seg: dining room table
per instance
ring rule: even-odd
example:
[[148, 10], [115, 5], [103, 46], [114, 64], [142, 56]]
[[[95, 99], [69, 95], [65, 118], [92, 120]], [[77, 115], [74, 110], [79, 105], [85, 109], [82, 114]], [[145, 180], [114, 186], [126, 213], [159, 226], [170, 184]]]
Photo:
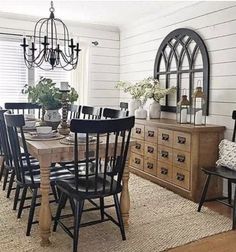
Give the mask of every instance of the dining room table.
[[[40, 184], [41, 198], [41, 203], [39, 211], [39, 233], [41, 238], [40, 242], [41, 246], [50, 246], [51, 227], [52, 219], [51, 208], [49, 203], [50, 185], [50, 167], [52, 163], [59, 163], [63, 161], [73, 160], [74, 150], [74, 145], [67, 142], [65, 137], [60, 135], [57, 137], [49, 139], [34, 139], [26, 135], [26, 141], [29, 153], [39, 160], [40, 168], [40, 174], [41, 180]], [[122, 217], [124, 222], [124, 225], [127, 229], [129, 220], [130, 200], [128, 183], [129, 179], [129, 171], [128, 160], [126, 163], [123, 175], [122, 184], [123, 188], [120, 197], [120, 201]], [[85, 148], [85, 143], [79, 143], [79, 156], [82, 160], [86, 155]], [[105, 154], [105, 141], [99, 145], [104, 149], [104, 156]], [[130, 146], [134, 144], [134, 140], [130, 140]], [[112, 152], [112, 142], [109, 147]], [[91, 152], [88, 154], [92, 156], [95, 154]]]

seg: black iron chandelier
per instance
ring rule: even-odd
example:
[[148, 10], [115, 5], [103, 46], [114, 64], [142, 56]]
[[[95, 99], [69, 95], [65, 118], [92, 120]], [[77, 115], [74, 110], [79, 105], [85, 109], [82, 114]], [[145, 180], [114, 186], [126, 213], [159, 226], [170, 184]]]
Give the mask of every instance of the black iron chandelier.
[[[35, 26], [34, 31], [34, 35], [32, 39], [31, 47], [27, 44], [26, 37], [23, 38], [23, 43], [20, 45], [23, 47], [25, 64], [29, 68], [38, 67], [44, 70], [52, 70], [55, 68], [61, 68], [68, 71], [75, 69], [78, 63], [79, 55], [79, 43], [74, 44], [73, 38], [69, 39], [69, 33], [68, 29], [61, 19], [55, 18], [54, 13], [53, 1], [51, 1], [50, 14], [49, 18], [43, 18], [38, 21]], [[63, 33], [59, 37], [59, 32]]]

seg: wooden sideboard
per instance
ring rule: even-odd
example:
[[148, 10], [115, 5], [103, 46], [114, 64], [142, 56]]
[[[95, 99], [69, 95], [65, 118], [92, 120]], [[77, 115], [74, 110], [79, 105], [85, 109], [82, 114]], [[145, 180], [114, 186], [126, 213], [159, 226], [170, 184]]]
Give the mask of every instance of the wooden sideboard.
[[[199, 201], [205, 179], [205, 174], [201, 171], [201, 167], [208, 166], [214, 166], [218, 156], [218, 145], [224, 135], [225, 127], [216, 125], [196, 126], [188, 124], [177, 124], [175, 120], [168, 119], [142, 120], [136, 119], [136, 123], [131, 136], [136, 140], [136, 144], [131, 149], [131, 153], [129, 161], [130, 171], [138, 175], [150, 180], [179, 194], [196, 202]], [[209, 190], [208, 197], [214, 197], [222, 194], [222, 180], [217, 178], [213, 178]]]

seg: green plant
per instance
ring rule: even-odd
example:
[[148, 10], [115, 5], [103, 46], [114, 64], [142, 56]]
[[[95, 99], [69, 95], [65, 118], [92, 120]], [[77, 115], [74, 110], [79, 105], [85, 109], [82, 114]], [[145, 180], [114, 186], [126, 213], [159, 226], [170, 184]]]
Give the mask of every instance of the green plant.
[[[22, 93], [27, 94], [28, 94], [28, 99], [30, 102], [40, 104], [44, 109], [51, 110], [57, 109], [61, 108], [62, 104], [61, 105], [62, 97], [62, 93], [59, 88], [55, 87], [56, 83], [51, 79], [43, 77], [40, 77], [40, 79], [38, 83], [34, 86], [30, 86], [27, 84], [25, 85], [23, 91], [22, 89]], [[77, 92], [74, 88], [71, 88], [67, 95], [69, 103], [70, 102], [71, 103], [75, 102], [78, 98], [79, 96]]]
[[139, 101], [140, 99], [143, 104], [147, 101], [147, 99], [151, 98], [158, 102], [168, 94], [175, 92], [176, 88], [176, 87], [165, 88], [161, 88], [159, 81], [160, 80], [155, 79], [151, 77], [149, 77], [133, 84], [131, 82], [119, 81], [115, 87], [118, 88], [122, 89], [125, 93], [129, 93], [133, 99], [138, 99]]
[[68, 96], [68, 99], [69, 103], [73, 104], [74, 102], [78, 100], [79, 96], [76, 90], [72, 87], [70, 90], [70, 93], [69, 91], [67, 98]]

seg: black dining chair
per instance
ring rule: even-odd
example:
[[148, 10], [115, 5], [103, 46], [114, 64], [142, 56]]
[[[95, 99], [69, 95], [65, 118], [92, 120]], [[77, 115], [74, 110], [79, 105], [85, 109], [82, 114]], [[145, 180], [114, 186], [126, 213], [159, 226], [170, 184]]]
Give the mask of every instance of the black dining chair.
[[13, 103], [5, 103], [4, 107], [8, 110], [13, 114], [34, 114], [37, 119], [41, 119], [41, 111], [42, 107], [40, 105], [28, 102], [15, 103], [11, 102]]
[[120, 108], [121, 110], [128, 111], [128, 103], [124, 102], [120, 102]]
[[68, 120], [70, 120], [74, 118], [78, 118], [80, 117], [81, 107], [80, 105], [72, 104], [70, 106], [69, 104], [68, 111]]
[[85, 119], [101, 119], [102, 112], [102, 108], [95, 107], [89, 106], [82, 106], [81, 111], [81, 113], [80, 118]]
[[[30, 160], [30, 155], [28, 151], [25, 136], [23, 131], [23, 127], [25, 124], [24, 115], [6, 114], [5, 116], [8, 133], [12, 159], [14, 163], [14, 168], [16, 176], [16, 182], [18, 187], [23, 189], [21, 196], [20, 204], [17, 218], [21, 218], [22, 210], [27, 207], [24, 207], [27, 191], [32, 192], [32, 195], [28, 220], [26, 235], [29, 237], [32, 225], [33, 224], [38, 222], [33, 221], [34, 217], [35, 207], [37, 206], [36, 201], [38, 197], [38, 190], [40, 186], [40, 171], [38, 165], [34, 166]], [[61, 167], [49, 167], [50, 171], [50, 177], [51, 187], [56, 199], [55, 191], [55, 182], [61, 179], [65, 180], [75, 178], [68, 170]]]
[[[119, 226], [123, 241], [126, 239], [118, 195], [122, 190], [122, 178], [128, 151], [131, 133], [134, 123], [134, 117], [126, 117], [126, 118], [103, 120], [90, 120], [72, 119], [70, 127], [71, 131], [75, 133], [74, 154], [74, 161], [75, 177], [74, 181], [59, 181], [56, 183], [61, 193], [54, 223], [53, 231], [56, 231], [58, 223], [64, 229], [69, 236], [73, 238], [73, 252], [77, 252], [79, 233], [80, 228], [89, 225], [100, 223], [109, 220]], [[74, 223], [73, 232], [64, 224], [63, 220], [66, 216], [61, 216], [62, 209], [68, 199], [71, 206], [74, 219]], [[87, 223], [81, 223], [81, 219], [83, 211], [91, 211], [99, 209], [101, 218]], [[80, 173], [78, 164], [80, 147], [85, 154], [85, 172]], [[116, 211], [118, 222], [104, 210], [106, 208], [115, 206]], [[77, 136], [80, 132], [86, 134], [86, 143], [83, 145], [79, 145]], [[114, 200], [114, 205], [104, 205], [104, 198], [112, 196]], [[84, 200], [89, 200], [93, 205], [93, 209], [84, 209]], [[89, 163], [92, 154], [95, 161], [94, 170], [90, 170]], [[90, 137], [91, 133], [96, 138], [90, 143]], [[95, 199], [100, 199], [99, 205], [94, 202]], [[102, 162], [99, 160], [105, 160]]]
[[[204, 202], [215, 201], [216, 201], [225, 205], [233, 208], [233, 222], [232, 229], [236, 229], [236, 186], [235, 187], [234, 200], [232, 205], [232, 184], [236, 185], [236, 174], [236, 170], [233, 170], [225, 166], [215, 166], [213, 167], [203, 167], [202, 170], [206, 175], [206, 180], [203, 188], [201, 197], [198, 208], [198, 212], [200, 212]], [[221, 177], [219, 178], [226, 179], [228, 183], [228, 196], [226, 197], [222, 196], [210, 199], [206, 199], [208, 189], [210, 184], [210, 180], [212, 176]], [[232, 118], [234, 121], [234, 127], [232, 139], [232, 142], [235, 142], [236, 128], [236, 111], [235, 109], [232, 113]], [[228, 202], [224, 201], [227, 200]]]
[[106, 119], [111, 118], [109, 119], [114, 118], [122, 118], [128, 116], [128, 111], [120, 110], [109, 108], [104, 108], [103, 111], [103, 117]]

